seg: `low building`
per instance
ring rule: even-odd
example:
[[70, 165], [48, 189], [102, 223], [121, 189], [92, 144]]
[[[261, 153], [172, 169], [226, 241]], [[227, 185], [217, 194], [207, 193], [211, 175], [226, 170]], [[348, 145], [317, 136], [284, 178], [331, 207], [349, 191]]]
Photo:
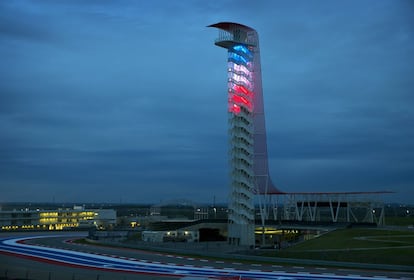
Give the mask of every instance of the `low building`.
[[99, 231], [91, 230], [89, 231], [88, 240], [90, 241], [94, 241], [94, 240], [114, 242], [120, 242], [125, 240], [130, 236], [130, 232], [128, 231], [122, 231], [118, 230], [114, 231], [115, 230], [105, 231]]
[[196, 231], [172, 230], [174, 231], [143, 231], [142, 234], [142, 240], [146, 242], [198, 242], [199, 240], [199, 233], [200, 232]]
[[50, 210], [34, 210], [26, 209], [7, 211], [0, 211], [0, 227], [1, 231], [21, 230], [61, 230], [79, 228], [79, 229], [84, 228], [84, 229], [93, 227], [99, 229], [104, 229], [114, 227], [116, 224], [116, 211], [112, 209], [85, 209], [81, 206], [74, 206], [73, 208]]

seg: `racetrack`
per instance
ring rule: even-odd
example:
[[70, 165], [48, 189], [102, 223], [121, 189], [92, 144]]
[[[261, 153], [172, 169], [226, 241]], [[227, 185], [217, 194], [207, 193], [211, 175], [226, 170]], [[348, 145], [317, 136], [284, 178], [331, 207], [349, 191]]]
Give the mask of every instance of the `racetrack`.
[[[361, 273], [347, 272], [333, 273], [327, 270], [298, 267], [293, 267], [294, 271], [287, 272], [279, 266], [246, 264], [233, 262], [215, 261], [176, 256], [166, 254], [152, 253], [136, 250], [125, 250], [91, 246], [83, 246], [64, 242], [71, 238], [79, 237], [80, 235], [71, 236], [63, 235], [41, 235], [20, 237], [14, 236], [0, 239], [0, 250], [5, 256], [6, 262], [1, 262], [0, 267], [9, 274], [16, 267], [22, 268], [23, 277], [28, 276], [29, 272], [36, 270], [39, 274], [43, 268], [42, 278], [37, 278], [31, 273], [30, 279], [70, 279], [159, 279], [163, 278], [204, 279], [210, 278], [217, 279], [343, 279], [391, 279], [389, 275], [385, 276], [379, 272], [371, 276], [366, 271], [364, 277]], [[393, 279], [401, 279], [400, 276]]]

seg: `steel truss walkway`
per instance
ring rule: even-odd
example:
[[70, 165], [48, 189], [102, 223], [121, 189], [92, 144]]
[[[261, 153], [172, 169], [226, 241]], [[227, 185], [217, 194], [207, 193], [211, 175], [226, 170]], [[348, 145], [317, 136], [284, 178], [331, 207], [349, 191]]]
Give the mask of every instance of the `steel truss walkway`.
[[258, 195], [260, 212], [260, 215], [263, 222], [270, 219], [276, 220], [297, 221], [322, 222], [331, 222], [335, 223], [339, 222], [356, 223], [374, 223], [379, 226], [385, 225], [384, 212], [384, 203], [382, 199], [383, 195], [390, 192], [382, 191], [377, 192], [343, 192], [321, 193], [301, 193], [267, 194], [262, 194]]

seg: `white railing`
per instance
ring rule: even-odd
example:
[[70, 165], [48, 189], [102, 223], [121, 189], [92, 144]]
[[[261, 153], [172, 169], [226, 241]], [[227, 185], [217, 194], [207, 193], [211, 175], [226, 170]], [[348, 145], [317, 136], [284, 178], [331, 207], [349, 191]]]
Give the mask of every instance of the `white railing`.
[[255, 39], [249, 38], [246, 33], [246, 36], [234, 36], [235, 32], [236, 34], [240, 34], [241, 33], [239, 29], [235, 29], [230, 32], [223, 30], [219, 30], [219, 33], [218, 38], [215, 39], [215, 42], [230, 41], [234, 42], [235, 43], [239, 43], [247, 45], [251, 45], [255, 46], [257, 45], [257, 41]]

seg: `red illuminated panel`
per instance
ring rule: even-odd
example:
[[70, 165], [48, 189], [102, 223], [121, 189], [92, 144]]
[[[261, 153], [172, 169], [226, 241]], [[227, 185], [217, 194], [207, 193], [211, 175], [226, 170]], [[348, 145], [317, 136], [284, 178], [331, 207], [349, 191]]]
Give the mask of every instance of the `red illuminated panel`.
[[246, 105], [250, 110], [252, 107], [252, 105], [250, 101], [249, 101], [245, 98], [241, 96], [234, 95], [233, 94], [232, 99], [234, 102], [235, 103], [242, 104]]
[[232, 104], [229, 109], [230, 112], [232, 112], [237, 115], [239, 112], [240, 114], [241, 109], [239, 105], [235, 104]]
[[253, 92], [250, 91], [244, 87], [239, 85], [234, 85], [234, 89], [236, 92], [243, 93], [246, 95], [253, 95]]

